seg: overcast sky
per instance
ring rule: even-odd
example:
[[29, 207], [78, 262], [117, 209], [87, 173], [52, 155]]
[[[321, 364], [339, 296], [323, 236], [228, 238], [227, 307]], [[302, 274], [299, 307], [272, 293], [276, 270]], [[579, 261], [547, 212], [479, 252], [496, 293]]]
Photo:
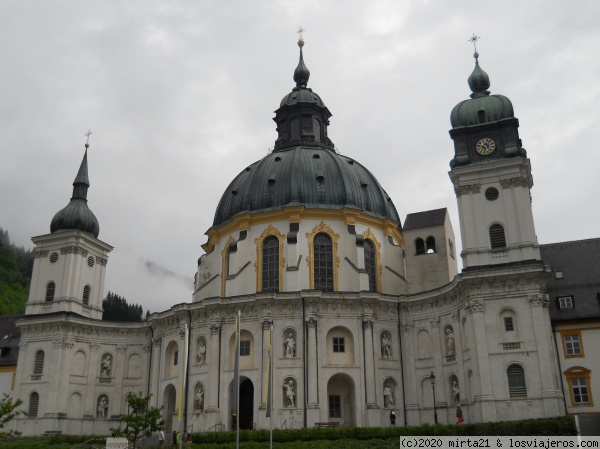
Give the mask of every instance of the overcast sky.
[[221, 195], [236, 174], [268, 153], [276, 137], [273, 111], [294, 85], [292, 77], [298, 60], [297, 27], [304, 26], [304, 57], [311, 74], [309, 86], [322, 97], [332, 114], [329, 136], [342, 154], [357, 159], [373, 173], [392, 198], [403, 221], [409, 213], [448, 206], [457, 238], [460, 234], [455, 194], [447, 174], [453, 153], [449, 116], [454, 105], [471, 94], [466, 81], [474, 66], [469, 36], [477, 33], [481, 67], [490, 75], [492, 93], [509, 96], [520, 122], [520, 136], [532, 162], [534, 185], [532, 192], [535, 225], [540, 244], [600, 237], [600, 208], [598, 204], [600, 153], [600, 1], [461, 1], [436, 0], [414, 1], [249, 1], [1, 1], [0, 6], [0, 224], [17, 244], [32, 248], [30, 237], [48, 233], [52, 216], [69, 203], [74, 179], [83, 155], [86, 132], [90, 129], [88, 204], [100, 222], [100, 239], [115, 247], [109, 258], [105, 287], [154, 312], [191, 300], [193, 274]]

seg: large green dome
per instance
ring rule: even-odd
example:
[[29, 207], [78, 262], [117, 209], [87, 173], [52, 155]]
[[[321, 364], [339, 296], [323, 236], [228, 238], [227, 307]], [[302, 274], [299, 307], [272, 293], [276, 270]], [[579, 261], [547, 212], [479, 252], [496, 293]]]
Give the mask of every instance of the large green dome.
[[286, 206], [302, 205], [308, 208], [335, 209], [351, 208], [381, 219], [390, 219], [400, 223], [400, 218], [390, 198], [374, 176], [362, 165], [353, 159], [338, 154], [327, 134], [327, 129], [331, 114], [319, 96], [306, 86], [310, 74], [303, 61], [301, 41], [299, 63], [294, 73], [295, 86], [289, 94], [284, 97], [274, 119], [277, 124], [278, 135], [273, 152], [246, 168], [233, 179], [222, 196], [215, 214], [213, 226], [219, 226], [239, 214], [264, 212], [281, 209]]
[[338, 154], [329, 149], [317, 146], [297, 146], [272, 153], [248, 167], [235, 177], [222, 196], [216, 211], [213, 226], [219, 226], [240, 213], [256, 213], [277, 210], [285, 206], [302, 205], [308, 208], [333, 209], [353, 208], [378, 218], [391, 219], [400, 223], [400, 219], [393, 203], [388, 195], [375, 178], [364, 166], [352, 159]]

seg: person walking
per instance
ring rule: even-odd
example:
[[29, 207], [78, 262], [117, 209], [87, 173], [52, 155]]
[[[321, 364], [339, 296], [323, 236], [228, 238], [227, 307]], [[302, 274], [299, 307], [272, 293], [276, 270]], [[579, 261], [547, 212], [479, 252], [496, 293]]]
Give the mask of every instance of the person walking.
[[188, 432], [186, 437], [187, 443], [187, 447], [190, 448], [191, 448], [192, 442], [192, 434]]
[[177, 432], [174, 430], [173, 429], [172, 436], [172, 446], [175, 447], [177, 446]]
[[164, 442], [165, 436], [164, 431], [161, 429], [160, 428], [158, 435], [158, 443], [160, 447], [162, 447]]
[[458, 426], [462, 425], [463, 421], [463, 417], [462, 410], [460, 406], [457, 406], [456, 410], [457, 424]]
[[396, 418], [396, 414], [394, 409], [393, 408], [390, 412], [390, 420], [391, 426], [395, 426]]

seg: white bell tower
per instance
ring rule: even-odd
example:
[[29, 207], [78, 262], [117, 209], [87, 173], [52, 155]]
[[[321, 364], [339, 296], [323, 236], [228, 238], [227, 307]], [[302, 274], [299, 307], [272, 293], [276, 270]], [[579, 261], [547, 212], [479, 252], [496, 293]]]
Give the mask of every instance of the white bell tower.
[[26, 308], [26, 315], [62, 312], [69, 312], [95, 319], [102, 320], [102, 302], [106, 268], [109, 252], [114, 248], [98, 239], [99, 229], [98, 221], [87, 205], [87, 191], [89, 187], [87, 160], [87, 142], [86, 151], [78, 173], [73, 185], [73, 195], [68, 205], [55, 215], [51, 223], [51, 233], [31, 238], [35, 245], [35, 255], [30, 292]]
[[518, 119], [514, 117], [512, 104], [506, 96], [489, 94], [489, 76], [479, 67], [477, 51], [475, 53], [476, 65], [468, 80], [472, 92], [471, 99], [460, 102], [452, 111], [450, 136], [454, 140], [455, 156], [451, 162], [450, 177], [453, 183], [457, 198], [463, 247], [462, 256], [464, 269], [483, 266], [518, 263], [530, 263], [541, 260], [533, 219], [530, 190], [533, 185], [530, 162], [521, 144], [518, 133]]

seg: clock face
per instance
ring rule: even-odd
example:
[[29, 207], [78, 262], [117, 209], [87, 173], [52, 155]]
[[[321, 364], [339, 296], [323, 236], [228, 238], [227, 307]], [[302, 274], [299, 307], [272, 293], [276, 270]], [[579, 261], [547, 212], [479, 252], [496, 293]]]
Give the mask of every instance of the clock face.
[[476, 151], [480, 154], [485, 156], [491, 154], [495, 149], [496, 145], [494, 141], [490, 138], [483, 138], [477, 142], [476, 145]]

